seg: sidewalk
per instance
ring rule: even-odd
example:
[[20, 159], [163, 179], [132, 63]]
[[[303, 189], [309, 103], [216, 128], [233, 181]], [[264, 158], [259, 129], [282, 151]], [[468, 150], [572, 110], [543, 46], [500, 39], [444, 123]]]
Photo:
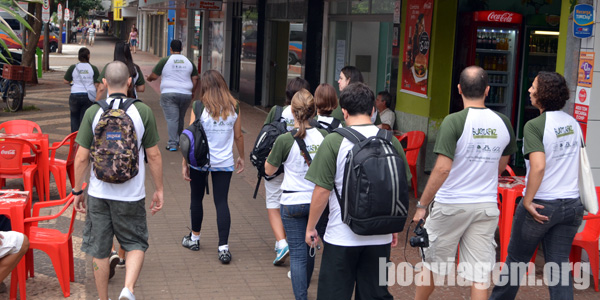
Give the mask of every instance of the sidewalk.
[[[291, 282], [287, 277], [289, 261], [280, 267], [272, 266], [274, 238], [268, 223], [264, 200], [264, 186], [260, 188], [257, 199], [251, 199], [256, 182], [256, 171], [248, 160], [249, 153], [266, 115], [263, 110], [241, 103], [241, 113], [244, 136], [246, 168], [242, 174], [234, 174], [229, 193], [229, 199], [232, 221], [229, 243], [233, 258], [231, 264], [222, 266], [217, 257], [217, 241], [216, 215], [212, 195], [205, 195], [205, 210], [200, 251], [194, 252], [180, 246], [182, 237], [189, 233], [189, 185], [181, 176], [181, 153], [164, 151], [168, 138], [165, 119], [159, 104], [159, 85], [155, 82], [146, 86], [146, 91], [139, 97], [154, 110], [161, 139], [158, 146], [162, 151], [165, 206], [162, 211], [153, 216], [148, 215], [148, 225], [150, 233], [149, 248], [146, 254], [145, 263], [135, 289], [136, 299], [293, 299]], [[63, 83], [64, 70], [77, 60], [78, 45], [64, 45], [63, 54], [51, 55], [51, 67], [54, 71], [46, 73], [37, 86], [27, 86], [27, 95], [24, 102], [25, 106], [33, 105], [40, 110], [9, 114], [0, 111], [0, 120], [27, 119], [37, 122], [45, 133], [49, 133], [51, 141], [59, 141], [70, 132], [69, 109], [68, 104], [69, 86]], [[74, 232], [75, 282], [71, 284], [71, 299], [97, 299], [90, 257], [80, 251], [84, 215], [78, 214]], [[64, 299], [50, 261], [46, 255], [36, 250], [35, 255], [36, 277], [27, 280], [28, 299]], [[91, 48], [91, 62], [101, 70], [112, 58], [114, 43], [118, 40], [98, 35], [95, 46]], [[469, 299], [470, 293], [467, 287], [442, 287], [435, 291], [430, 299]], [[132, 56], [146, 77], [159, 58], [147, 53], [139, 52]], [[548, 299], [547, 287], [522, 287], [518, 299]], [[109, 282], [109, 295], [113, 300], [117, 298], [123, 286], [125, 269], [117, 269], [115, 277]], [[403, 288], [397, 284], [390, 288], [396, 299], [413, 299], [415, 290], [414, 284]], [[399, 245], [392, 250], [392, 261], [397, 264], [405, 261], [403, 254], [406, 232], [401, 232], [399, 238]], [[317, 287], [321, 253], [319, 251], [308, 299], [315, 299]], [[583, 291], [575, 291], [576, 299], [597, 299], [598, 295], [591, 288]], [[71, 212], [67, 211], [64, 216], [46, 226], [64, 228]], [[407, 253], [408, 262], [418, 262], [418, 251], [408, 246]], [[148, 198], [153, 194], [153, 185], [148, 173], [146, 187]], [[54, 183], [51, 188], [51, 199], [57, 199], [58, 195]], [[8, 298], [8, 294], [0, 294], [0, 299]]]

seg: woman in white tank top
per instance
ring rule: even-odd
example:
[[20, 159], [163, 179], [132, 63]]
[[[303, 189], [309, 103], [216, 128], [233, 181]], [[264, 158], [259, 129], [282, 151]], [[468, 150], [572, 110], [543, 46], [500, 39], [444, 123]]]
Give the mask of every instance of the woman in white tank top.
[[[237, 169], [238, 174], [244, 170], [244, 143], [241, 128], [241, 121], [238, 101], [231, 95], [225, 81], [220, 73], [211, 69], [201, 76], [201, 91], [204, 108], [199, 116], [195, 116], [192, 110], [191, 123], [200, 118], [207, 136], [210, 154], [210, 165], [202, 168], [191, 168], [183, 159], [183, 176], [185, 180], [190, 181], [191, 193], [191, 201], [190, 205], [192, 232], [182, 238], [182, 246], [194, 251], [198, 251], [203, 215], [203, 207], [202, 203], [209, 173], [212, 175], [213, 191], [213, 196], [217, 214], [217, 222], [219, 239], [218, 252], [218, 258], [224, 264], [228, 264], [232, 258], [228, 243], [231, 221], [228, 203], [228, 192], [233, 171]], [[235, 141], [239, 156], [234, 164], [232, 145]]]

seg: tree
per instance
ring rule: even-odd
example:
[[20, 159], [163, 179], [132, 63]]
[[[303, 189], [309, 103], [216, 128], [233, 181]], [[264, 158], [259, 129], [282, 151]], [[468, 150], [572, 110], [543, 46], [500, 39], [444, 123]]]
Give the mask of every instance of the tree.
[[[33, 30], [29, 23], [18, 13], [22, 12], [29, 13], [22, 8], [21, 8], [15, 0], [0, 0], [0, 9], [8, 13], [22, 24], [24, 25], [26, 29], [31, 31]], [[0, 15], [0, 30], [7, 34], [9, 37], [18, 43], [23, 46], [22, 40], [18, 38], [16, 34], [4, 19]], [[4, 41], [5, 40], [0, 39], [0, 46], [5, 51], [1, 51], [0, 52], [0, 58], [5, 62], [9, 62], [3, 54], [3, 52], [10, 54], [8, 47]], [[37, 2], [42, 0], [23, 0], [26, 2]]]

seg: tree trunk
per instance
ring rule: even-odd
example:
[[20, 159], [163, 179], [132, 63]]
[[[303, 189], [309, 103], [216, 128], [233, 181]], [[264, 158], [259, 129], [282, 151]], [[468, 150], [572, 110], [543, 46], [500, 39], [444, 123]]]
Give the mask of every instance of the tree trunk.
[[35, 70], [35, 50], [39, 41], [42, 24], [41, 22], [42, 4], [38, 3], [28, 3], [28, 12], [37, 17], [35, 18], [28, 16], [27, 18], [28, 22], [34, 31], [32, 32], [28, 32], [27, 42], [23, 52], [22, 59], [22, 66], [28, 66], [34, 68], [34, 72], [32, 72], [33, 80], [34, 83], [37, 83], [37, 78]]

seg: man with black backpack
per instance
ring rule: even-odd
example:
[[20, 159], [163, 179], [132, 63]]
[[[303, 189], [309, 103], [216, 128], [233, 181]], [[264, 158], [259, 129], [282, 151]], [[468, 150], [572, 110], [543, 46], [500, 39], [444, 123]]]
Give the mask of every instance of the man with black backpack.
[[324, 239], [324, 249], [319, 277], [318, 292], [317, 299], [351, 299], [354, 291], [357, 299], [393, 299], [385, 285], [379, 286], [379, 258], [389, 260], [391, 247], [397, 244], [397, 232], [402, 231], [408, 213], [408, 183], [411, 177], [404, 153], [399, 141], [387, 131], [376, 127], [371, 121], [371, 116], [374, 112], [374, 95], [367, 85], [360, 83], [354, 83], [347, 86], [340, 95], [340, 102], [347, 128], [339, 128], [325, 138], [314, 158], [305, 178], [316, 185], [312, 195], [309, 218], [306, 233], [306, 243], [313, 248], [319, 239], [315, 227], [325, 207], [329, 203], [330, 214]]
[[[101, 100], [87, 110], [79, 130], [76, 141], [80, 146], [75, 158], [75, 183], [72, 192], [75, 196], [74, 207], [78, 212], [87, 213], [81, 250], [92, 256], [96, 287], [101, 300], [108, 300], [109, 260], [114, 235], [122, 248], [127, 252], [125, 285], [118, 299], [123, 300], [134, 300], [134, 287], [142, 267], [145, 252], [148, 247], [148, 232], [145, 205], [145, 168], [144, 157], [148, 156], [148, 166], [153, 178], [155, 190], [150, 208], [153, 215], [162, 209], [163, 201], [162, 162], [160, 150], [157, 145], [159, 137], [154, 116], [150, 107], [136, 99], [128, 99], [125, 94], [131, 81], [127, 67], [123, 62], [115, 61], [108, 64], [103, 82], [107, 86], [109, 97], [105, 100]], [[91, 168], [87, 202], [85, 202], [82, 187], [90, 161]]]
[[458, 87], [465, 109], [449, 115], [442, 121], [433, 152], [438, 155], [434, 168], [419, 202], [412, 221], [419, 222], [425, 218], [427, 207], [431, 204], [429, 217], [425, 221], [425, 228], [430, 235], [429, 247], [423, 249], [423, 271], [417, 275], [417, 285], [415, 299], [428, 299], [435, 287], [434, 275], [445, 276], [457, 269], [455, 263], [457, 248], [460, 248], [458, 274], [471, 284], [471, 299], [488, 299], [489, 278], [496, 259], [494, 237], [500, 213], [497, 206], [497, 197], [498, 175], [506, 168], [509, 158], [517, 149], [514, 132], [509, 119], [505, 116], [485, 107], [485, 100], [489, 90], [487, 72], [478, 66], [471, 66], [463, 70], [460, 76]]

